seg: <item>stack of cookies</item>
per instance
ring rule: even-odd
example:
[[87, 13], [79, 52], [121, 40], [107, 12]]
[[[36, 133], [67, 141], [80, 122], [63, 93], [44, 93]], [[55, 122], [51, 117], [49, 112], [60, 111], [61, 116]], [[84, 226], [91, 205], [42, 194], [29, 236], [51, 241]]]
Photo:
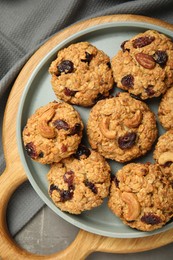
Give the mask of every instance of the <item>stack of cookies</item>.
[[[163, 227], [173, 216], [173, 128], [172, 124], [173, 118], [173, 42], [166, 36], [156, 31], [149, 30], [122, 43], [121, 48], [111, 60], [104, 52], [87, 42], [75, 43], [59, 51], [57, 57], [50, 65], [49, 72], [52, 76], [51, 82], [54, 93], [60, 101], [54, 101], [38, 109], [28, 120], [23, 132], [23, 140], [26, 152], [34, 160], [43, 164], [50, 164], [50, 169], [47, 175], [49, 186], [49, 195], [57, 207], [72, 214], [79, 214], [86, 210], [90, 210], [102, 204], [104, 199], [108, 196], [108, 208], [128, 226], [144, 231], [150, 231]], [[161, 124], [167, 131], [159, 137], [155, 115], [146, 102], [156, 97], [159, 101], [162, 96], [158, 111], [158, 117]], [[89, 114], [86, 132], [81, 116], [73, 106], [74, 105], [91, 108]], [[135, 159], [144, 157], [150, 150], [154, 148], [153, 157], [156, 163], [134, 163]], [[123, 167], [118, 171], [112, 174], [108, 159], [121, 163]], [[82, 144], [82, 138], [85, 134], [91, 147], [88, 148]], [[113, 96], [113, 90], [123, 89]]]

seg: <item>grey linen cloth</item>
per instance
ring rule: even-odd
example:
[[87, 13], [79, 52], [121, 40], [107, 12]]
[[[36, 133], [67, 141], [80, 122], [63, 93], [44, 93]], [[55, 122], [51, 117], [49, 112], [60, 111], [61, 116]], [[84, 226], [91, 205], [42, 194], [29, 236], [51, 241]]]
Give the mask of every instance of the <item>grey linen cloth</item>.
[[[2, 132], [2, 124], [4, 109], [9, 92], [16, 78], [22, 67], [36, 49], [54, 34], [76, 22], [97, 16], [113, 14], [126, 14], [128, 13], [148, 16], [161, 19], [169, 23], [173, 23], [173, 0], [130, 0], [128, 1], [122, 0], [53, 0], [49, 1], [45, 0], [24, 0], [0, 0], [0, 80], [0, 106], [1, 104], [0, 113], [0, 137]], [[7, 212], [7, 221], [11, 234], [15, 235], [44, 204], [34, 191], [29, 182], [26, 182], [15, 192], [10, 201]], [[3, 153], [2, 140], [0, 143], [0, 172], [2, 173], [5, 167], [5, 163]]]

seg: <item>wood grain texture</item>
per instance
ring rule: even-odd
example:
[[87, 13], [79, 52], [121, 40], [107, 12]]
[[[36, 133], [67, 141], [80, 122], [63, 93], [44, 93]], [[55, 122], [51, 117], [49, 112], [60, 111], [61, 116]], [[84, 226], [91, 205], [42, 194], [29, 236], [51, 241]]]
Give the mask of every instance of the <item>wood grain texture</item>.
[[23, 169], [18, 152], [16, 136], [16, 116], [21, 95], [26, 84], [34, 69], [47, 53], [54, 47], [63, 40], [79, 31], [95, 25], [112, 22], [133, 21], [145, 22], [163, 27], [173, 31], [173, 25], [167, 23], [159, 20], [142, 16], [128, 15], [112, 15], [108, 16], [99, 17], [80, 22], [56, 34], [50, 39], [40, 48], [39, 48], [22, 69], [13, 87], [8, 100], [5, 112], [3, 127], [3, 144], [6, 161], [6, 168], [4, 172], [0, 177], [0, 252], [0, 256], [3, 259], [16, 259], [20, 260], [25, 259], [84, 259], [91, 253], [97, 251], [115, 253], [127, 253], [138, 252], [153, 249], [167, 244], [173, 242], [173, 229], [150, 237], [128, 239], [110, 238], [97, 235], [81, 230], [79, 232], [76, 238], [71, 245], [61, 252], [47, 256], [36, 255], [28, 252], [18, 246], [9, 235], [6, 224], [6, 208], [9, 200], [12, 194], [20, 184], [22, 184], [27, 178]]

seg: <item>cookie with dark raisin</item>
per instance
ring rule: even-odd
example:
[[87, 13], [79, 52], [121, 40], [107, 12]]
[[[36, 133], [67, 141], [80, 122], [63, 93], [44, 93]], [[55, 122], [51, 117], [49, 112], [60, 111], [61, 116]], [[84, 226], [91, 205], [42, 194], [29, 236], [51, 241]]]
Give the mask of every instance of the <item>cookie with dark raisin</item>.
[[173, 43], [171, 39], [164, 35], [156, 31], [152, 30], [148, 30], [147, 32], [141, 33], [126, 41], [121, 45], [122, 50], [121, 50], [113, 57], [111, 62], [113, 73], [114, 79], [118, 87], [131, 93], [145, 100], [150, 98], [157, 97], [166, 92], [173, 82]]
[[102, 51], [98, 49], [94, 46], [87, 42], [79, 42], [71, 45], [59, 51], [56, 60], [53, 61], [50, 66], [49, 71], [52, 76], [51, 82], [53, 89], [55, 93], [58, 98], [72, 104], [78, 105], [86, 107], [91, 106], [96, 103], [98, 99], [108, 97], [110, 91], [113, 87], [113, 77], [112, 70], [110, 64], [110, 58]]
[[62, 159], [67, 157], [76, 152], [81, 141], [83, 130], [83, 123], [79, 114], [71, 105], [63, 102], [51, 102], [37, 109], [33, 115], [29, 118], [23, 131], [23, 140], [25, 149], [28, 155], [34, 160], [39, 162], [43, 164], [49, 164], [54, 162], [58, 162]]
[[158, 112], [158, 117], [160, 122], [163, 127], [167, 130], [173, 129], [173, 123], [172, 125], [173, 119], [173, 85], [172, 87], [167, 90], [167, 91], [163, 96], [159, 105]]
[[157, 163], [159, 164], [162, 170], [167, 176], [167, 177], [171, 182], [173, 186], [173, 129], [171, 129], [160, 136], [156, 144], [154, 152], [153, 151], [153, 156], [156, 162]]
[[173, 188], [170, 182], [165, 175], [161, 170], [159, 164], [152, 164], [148, 163], [144, 164], [136, 163], [130, 163], [125, 166], [118, 171], [114, 179], [112, 179], [109, 198], [108, 202], [108, 206], [114, 214], [120, 218], [125, 224], [133, 228], [143, 231], [151, 231], [160, 228], [166, 224], [172, 218], [173, 214]]
[[72, 214], [79, 214], [86, 210], [90, 210], [102, 204], [104, 198], [108, 196], [110, 184], [110, 167], [104, 158], [98, 153], [89, 149], [82, 145], [80, 145], [78, 151], [72, 156], [57, 163], [53, 163], [49, 172], [47, 176], [49, 183], [49, 189], [48, 191], [51, 198], [57, 207], [64, 211], [68, 212]]
[[150, 150], [157, 136], [157, 131], [155, 115], [144, 102], [135, 99], [131, 97], [129, 93], [121, 92], [115, 97], [108, 99], [103, 100], [98, 102], [91, 110], [89, 116], [87, 127], [87, 131], [89, 142], [92, 148], [98, 151], [106, 158], [118, 161], [119, 162], [126, 162], [145, 154]]

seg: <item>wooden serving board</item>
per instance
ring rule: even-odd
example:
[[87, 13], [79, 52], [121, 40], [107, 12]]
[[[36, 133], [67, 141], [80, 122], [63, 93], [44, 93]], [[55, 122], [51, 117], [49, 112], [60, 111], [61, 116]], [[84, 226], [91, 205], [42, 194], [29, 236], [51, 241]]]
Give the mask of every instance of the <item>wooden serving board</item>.
[[53, 48], [63, 40], [79, 31], [95, 25], [113, 22], [134, 21], [148, 23], [166, 28], [173, 31], [173, 25], [167, 23], [160, 20], [155, 19], [142, 16], [130, 15], [111, 15], [109, 16], [103, 16], [80, 22], [58, 33], [50, 39], [40, 48], [36, 51], [23, 68], [17, 78], [11, 91], [6, 107], [3, 125], [3, 145], [6, 162], [6, 169], [0, 177], [0, 259], [19, 259], [17, 260], [26, 259], [85, 259], [90, 253], [98, 251], [113, 253], [129, 253], [149, 250], [160, 247], [169, 243], [173, 242], [173, 229], [159, 234], [142, 238], [133, 238], [129, 239], [121, 238], [110, 238], [97, 235], [81, 230], [79, 232], [72, 244], [64, 250], [54, 254], [43, 256], [30, 253], [19, 247], [9, 234], [6, 223], [6, 210], [9, 199], [15, 190], [27, 179], [19, 157], [16, 136], [16, 119], [20, 98], [27, 82], [35, 68], [44, 57]]

